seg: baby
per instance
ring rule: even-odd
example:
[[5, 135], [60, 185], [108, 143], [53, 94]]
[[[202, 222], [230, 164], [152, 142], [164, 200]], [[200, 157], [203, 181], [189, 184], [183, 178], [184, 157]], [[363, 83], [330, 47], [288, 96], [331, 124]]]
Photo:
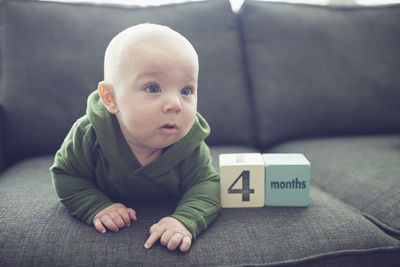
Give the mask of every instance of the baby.
[[75, 217], [93, 226], [98, 231], [105, 234], [107, 230], [115, 232], [137, 220], [135, 210], [124, 205], [127, 201], [162, 199], [168, 197], [181, 197], [181, 201], [173, 213], [154, 224], [150, 229], [150, 235], [144, 246], [148, 249], [158, 240], [171, 251], [177, 248], [184, 252], [190, 249], [193, 239], [203, 232], [216, 217], [220, 208], [219, 183], [219, 176], [211, 165], [210, 152], [204, 141], [210, 131], [207, 122], [197, 111], [197, 86], [199, 67], [197, 53], [186, 38], [166, 26], [151, 24], [140, 24], [125, 30], [112, 39], [105, 52], [104, 69], [104, 80], [99, 83], [98, 90], [89, 95], [86, 114], [75, 123], [57, 153], [51, 171], [55, 190], [61, 201]]

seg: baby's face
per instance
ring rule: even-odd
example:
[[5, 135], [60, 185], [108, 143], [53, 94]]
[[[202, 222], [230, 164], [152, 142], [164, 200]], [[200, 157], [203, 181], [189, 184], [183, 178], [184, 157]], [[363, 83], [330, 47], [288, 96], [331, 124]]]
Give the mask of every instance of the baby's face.
[[132, 49], [128, 49], [125, 56], [126, 61], [119, 70], [118, 81], [114, 83], [115, 98], [119, 111], [116, 115], [123, 134], [129, 145], [143, 148], [158, 149], [164, 148], [178, 141], [188, 133], [192, 126], [196, 117], [198, 65], [197, 56], [193, 50], [182, 44], [180, 40], [165, 40], [161, 38], [141, 41], [132, 45]]

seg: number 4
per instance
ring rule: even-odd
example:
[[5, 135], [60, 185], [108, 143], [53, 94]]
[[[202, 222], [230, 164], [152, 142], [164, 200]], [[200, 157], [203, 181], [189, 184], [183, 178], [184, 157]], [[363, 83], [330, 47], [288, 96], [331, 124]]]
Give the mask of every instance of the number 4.
[[[242, 194], [242, 201], [250, 201], [250, 194], [254, 193], [255, 192], [254, 189], [250, 189], [250, 171], [248, 170], [244, 170], [236, 179], [233, 183], [228, 189], [228, 194]], [[240, 180], [241, 177], [242, 179], [242, 189], [233, 189], [233, 188], [238, 181]]]

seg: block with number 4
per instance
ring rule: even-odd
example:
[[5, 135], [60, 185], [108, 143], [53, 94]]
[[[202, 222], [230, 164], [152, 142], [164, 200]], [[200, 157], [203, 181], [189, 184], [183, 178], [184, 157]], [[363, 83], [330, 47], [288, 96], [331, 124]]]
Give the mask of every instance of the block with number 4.
[[221, 205], [223, 208], [246, 207], [262, 207], [265, 203], [265, 167], [262, 155], [258, 153], [240, 153], [236, 154], [221, 154], [219, 157], [221, 191]]

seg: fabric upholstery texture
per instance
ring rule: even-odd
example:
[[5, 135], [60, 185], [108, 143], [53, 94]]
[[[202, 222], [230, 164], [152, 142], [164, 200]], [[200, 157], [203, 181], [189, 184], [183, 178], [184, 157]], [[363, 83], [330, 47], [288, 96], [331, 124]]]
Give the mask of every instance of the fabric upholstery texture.
[[[367, 254], [362, 266], [373, 266], [387, 262], [391, 265], [399, 254], [400, 241], [388, 235], [357, 211], [315, 187], [311, 187], [311, 202], [309, 208], [271, 208], [223, 209], [220, 215], [207, 232], [197, 239], [188, 253], [169, 252], [158, 243], [150, 250], [144, 249], [143, 245], [148, 236], [148, 227], [174, 210], [175, 202], [133, 203], [127, 204], [137, 210], [138, 221], [131, 226], [116, 233], [101, 234], [70, 216], [66, 210], [58, 201], [53, 191], [50, 175], [47, 170], [52, 163], [53, 157], [42, 157], [19, 163], [5, 172], [0, 177], [0, 224], [2, 228], [0, 235], [0, 266], [28, 266], [45, 264], [47, 266], [97, 266], [149, 266], [162, 262], [164, 266], [185, 266], [199, 264], [203, 266], [221, 266], [297, 263], [309, 266], [324, 264], [336, 259], [356, 262], [361, 255]], [[13, 252], [12, 257], [8, 255], [9, 250]]]
[[311, 183], [317, 186], [341, 200], [363, 212], [373, 221], [394, 236], [400, 237], [400, 197], [400, 135], [380, 135], [374, 136], [339, 137], [314, 139], [299, 141], [295, 141], [276, 146], [270, 151], [291, 153], [302, 152], [312, 162], [311, 173]]
[[[400, 66], [400, 5], [377, 8], [329, 8], [307, 5], [259, 2], [247, 0], [238, 15], [231, 12], [228, 0], [214, 0], [147, 8], [94, 4], [77, 4], [27, 0], [0, 0], [0, 266], [294, 266], [400, 266], [400, 104], [400, 77], [398, 73]], [[303, 153], [311, 163], [310, 206], [305, 208], [276, 207], [224, 209], [208, 230], [197, 238], [188, 253], [170, 252], [158, 242], [149, 250], [144, 249], [150, 226], [173, 211], [178, 201], [125, 203], [137, 210], [138, 221], [128, 228], [104, 235], [72, 217], [56, 198], [49, 170], [55, 153], [74, 121], [84, 113], [87, 97], [102, 79], [104, 50], [113, 36], [125, 28], [141, 22], [152, 22], [168, 25], [188, 38], [198, 52], [200, 61], [199, 111], [211, 125], [211, 136], [205, 140], [210, 145], [213, 164], [218, 171], [218, 156], [222, 153], [268, 152], [281, 153]], [[5, 171], [1, 166], [3, 156]]]
[[[214, 129], [208, 139], [208, 143], [241, 143], [249, 145], [253, 143], [251, 128], [251, 111], [248, 107], [248, 97], [246, 93], [239, 38], [233, 13], [227, 0], [218, 0], [199, 3], [190, 3], [149, 8], [87, 5], [83, 4], [36, 2], [6, 1], [2, 3], [2, 36], [1, 40], [2, 54], [2, 87], [0, 94], [5, 114], [5, 136], [7, 140], [5, 151], [9, 162], [39, 153], [51, 153], [58, 148], [73, 122], [84, 114], [87, 95], [97, 88], [97, 83], [103, 79], [103, 59], [106, 46], [115, 35], [124, 29], [139, 23], [149, 22], [167, 25], [184, 35], [193, 45], [198, 52], [200, 64], [199, 89], [199, 110]], [[229, 98], [232, 102], [220, 101], [226, 97], [225, 91], [220, 88], [229, 88]], [[230, 127], [215, 127], [228, 122]]]
[[257, 116], [259, 141], [264, 147], [278, 142], [293, 138], [343, 134], [366, 134], [400, 132], [400, 110], [399, 106], [400, 92], [400, 75], [395, 74], [400, 67], [400, 55], [399, 51], [400, 39], [400, 6], [368, 8], [328, 8], [319, 6], [261, 2], [248, 0], [242, 7], [240, 16], [247, 60]]

